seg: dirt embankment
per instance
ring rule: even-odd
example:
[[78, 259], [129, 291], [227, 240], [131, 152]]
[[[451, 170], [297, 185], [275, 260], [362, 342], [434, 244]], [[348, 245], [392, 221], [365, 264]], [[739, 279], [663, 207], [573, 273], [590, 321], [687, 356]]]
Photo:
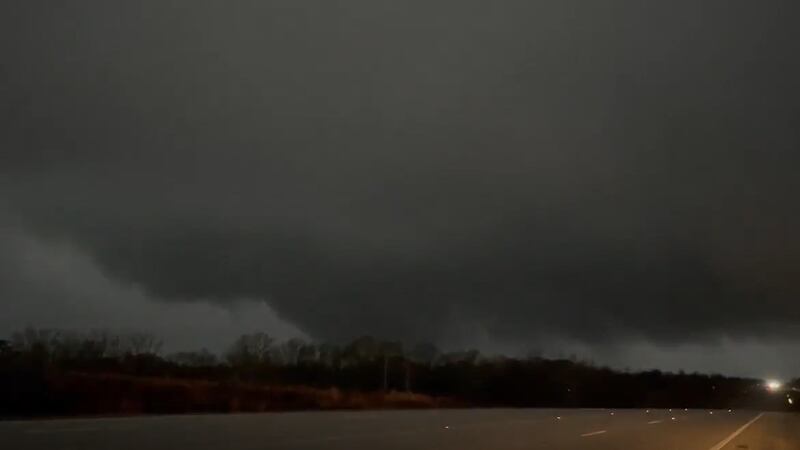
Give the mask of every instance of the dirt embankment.
[[29, 411], [30, 415], [120, 415], [224, 412], [247, 412], [348, 409], [387, 409], [453, 407], [458, 405], [451, 401], [420, 394], [393, 391], [387, 392], [347, 392], [335, 388], [323, 389], [300, 386], [276, 386], [251, 383], [147, 377], [116, 374], [66, 373], [44, 377], [37, 394], [40, 411]]

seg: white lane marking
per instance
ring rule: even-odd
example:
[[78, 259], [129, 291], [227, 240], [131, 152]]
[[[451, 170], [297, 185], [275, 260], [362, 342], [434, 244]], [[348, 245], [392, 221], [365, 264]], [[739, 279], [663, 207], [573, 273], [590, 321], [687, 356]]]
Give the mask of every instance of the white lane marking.
[[759, 419], [765, 414], [762, 412], [739, 428], [726, 438], [719, 443], [714, 446], [708, 450], [720, 450], [726, 445], [740, 434], [751, 425]]
[[606, 430], [600, 430], [598, 431], [586, 433], [579, 435], [582, 437], [586, 437], [598, 435], [603, 434], [607, 432]]
[[652, 420], [654, 421], [649, 421], [648, 424], [655, 424], [662, 423], [662, 420]]

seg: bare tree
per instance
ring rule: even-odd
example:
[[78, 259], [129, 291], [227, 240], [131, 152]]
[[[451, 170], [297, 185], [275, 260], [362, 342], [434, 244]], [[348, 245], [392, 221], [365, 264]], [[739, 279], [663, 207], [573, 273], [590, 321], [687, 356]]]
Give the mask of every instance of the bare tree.
[[312, 343], [307, 343], [302, 346], [298, 352], [298, 364], [310, 364], [320, 362], [321, 356], [320, 347]]
[[298, 363], [301, 349], [307, 344], [302, 339], [296, 338], [292, 338], [276, 346], [274, 352], [276, 355], [279, 362], [285, 365], [292, 366], [296, 366]]
[[383, 389], [384, 391], [388, 390], [389, 382], [389, 364], [391, 359], [402, 356], [403, 354], [403, 347], [401, 343], [397, 342], [391, 342], [388, 341], [380, 343], [379, 350], [380, 355], [383, 361]]
[[340, 369], [343, 359], [343, 352], [341, 348], [332, 344], [323, 343], [317, 347], [318, 355], [318, 361], [325, 366], [335, 369]]
[[124, 353], [132, 355], [156, 355], [160, 352], [163, 345], [163, 341], [152, 334], [146, 333], [132, 333], [124, 337], [123, 342]]
[[226, 355], [226, 358], [231, 365], [238, 366], [249, 366], [269, 363], [271, 359], [272, 347], [274, 340], [266, 333], [260, 332], [249, 334], [245, 334], [239, 337], [234, 343]]
[[40, 329], [28, 327], [22, 331], [14, 332], [11, 337], [12, 345], [16, 350], [27, 352], [37, 350], [48, 352], [52, 351], [54, 345], [58, 338], [58, 331], [51, 329]]
[[364, 336], [359, 338], [358, 338], [345, 347], [342, 354], [345, 364], [349, 365], [375, 361], [380, 354], [380, 343], [374, 338], [370, 336]]

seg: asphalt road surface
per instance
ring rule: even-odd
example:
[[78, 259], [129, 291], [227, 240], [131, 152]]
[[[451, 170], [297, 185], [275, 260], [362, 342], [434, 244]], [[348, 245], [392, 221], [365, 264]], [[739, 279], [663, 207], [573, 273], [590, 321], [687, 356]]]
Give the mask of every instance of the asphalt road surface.
[[320, 412], [176, 416], [0, 422], [0, 448], [11, 450], [43, 449], [50, 450], [226, 450], [334, 449], [351, 450], [436, 449], [440, 450], [503, 449], [702, 450], [800, 450], [800, 415], [750, 411], [704, 410], [625, 410], [483, 409], [477, 410], [376, 411], [356, 412]]

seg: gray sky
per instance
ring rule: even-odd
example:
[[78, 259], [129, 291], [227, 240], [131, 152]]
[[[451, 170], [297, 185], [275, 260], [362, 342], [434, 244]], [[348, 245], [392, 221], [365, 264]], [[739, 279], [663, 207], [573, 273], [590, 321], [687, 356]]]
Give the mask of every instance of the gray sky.
[[798, 192], [800, 41], [794, 22], [797, 2], [513, 1], [265, 1], [253, 2], [168, 1], [106, 2], [8, 2], [0, 7], [0, 230], [0, 335], [25, 325], [153, 329], [177, 347], [224, 348], [237, 333], [263, 328], [275, 335], [340, 340], [364, 334], [496, 351], [573, 351], [616, 366], [679, 368], [788, 376], [800, 373], [795, 350], [800, 342], [800, 214], [794, 194]]

